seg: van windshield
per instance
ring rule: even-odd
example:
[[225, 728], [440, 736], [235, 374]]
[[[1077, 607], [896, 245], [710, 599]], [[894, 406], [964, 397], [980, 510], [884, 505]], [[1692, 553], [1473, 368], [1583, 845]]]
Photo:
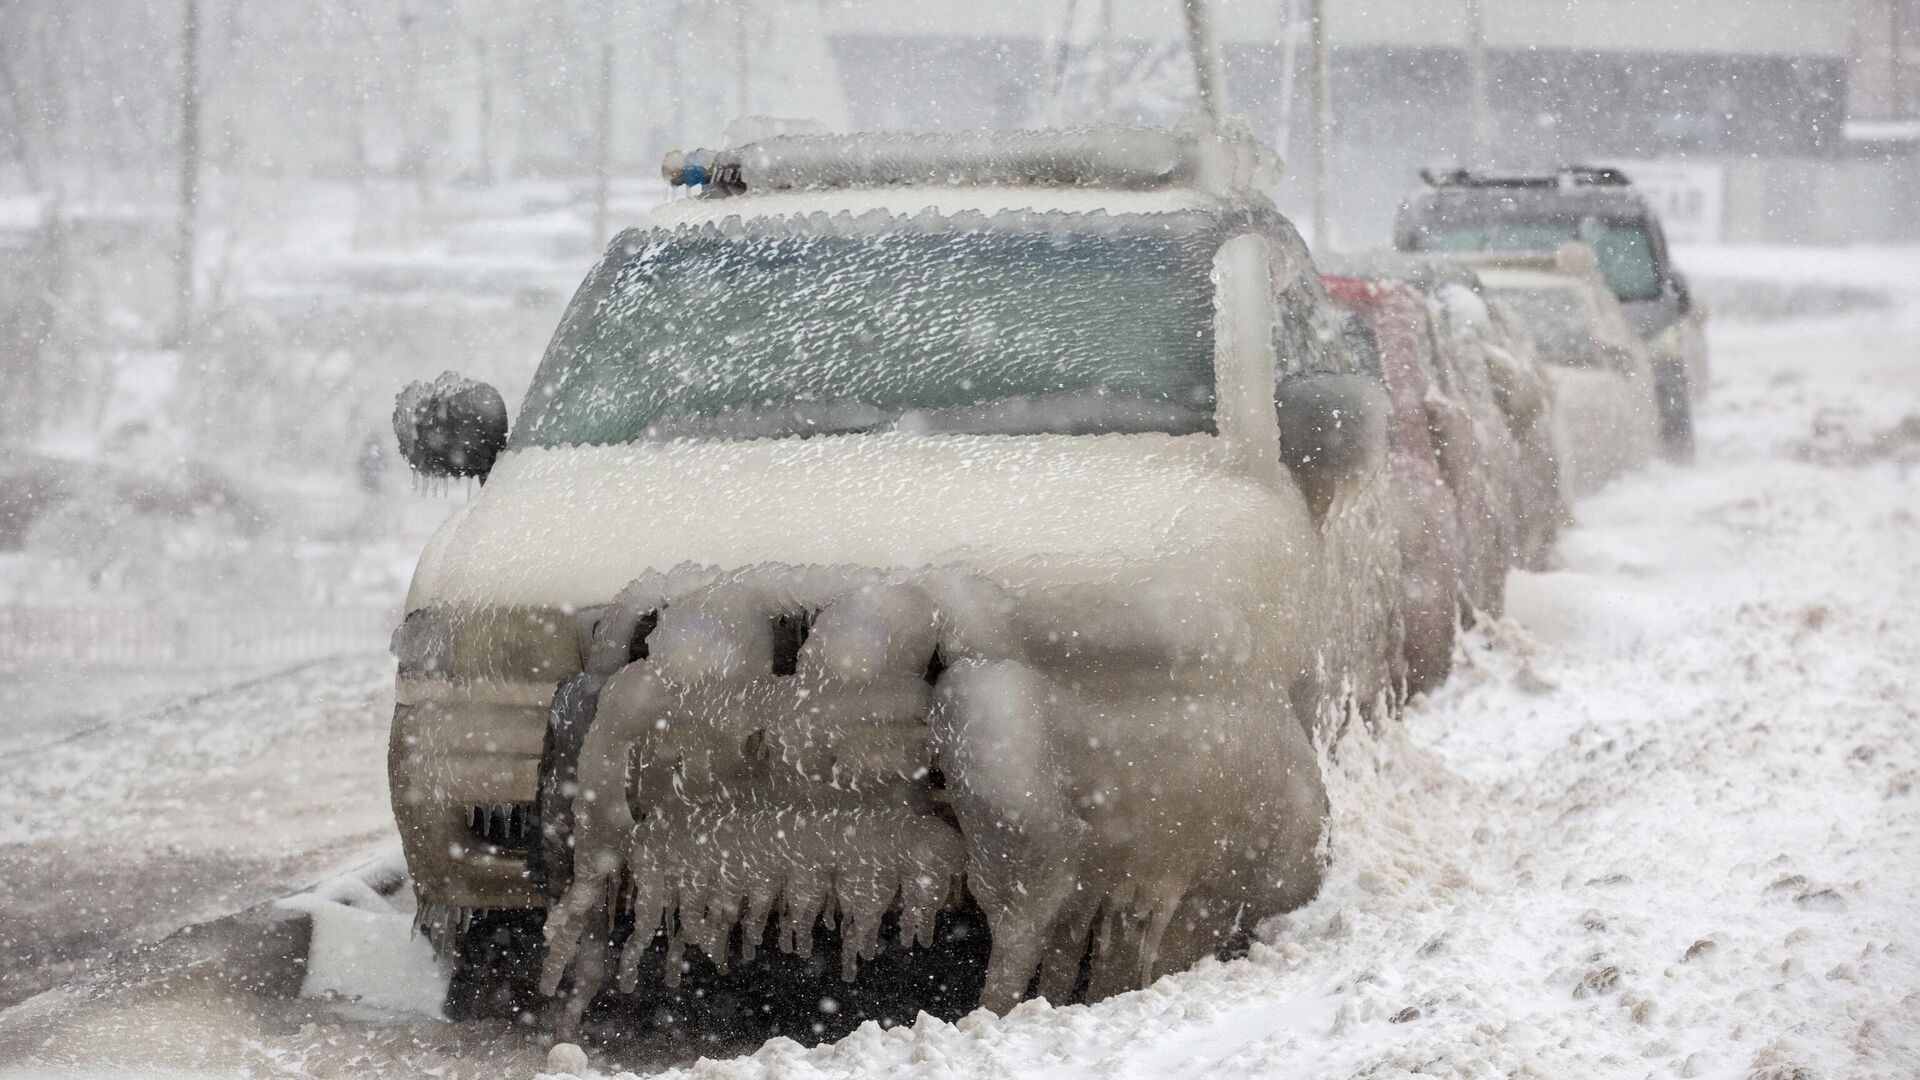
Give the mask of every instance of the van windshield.
[[923, 433], [1070, 434], [1152, 431], [1186, 434], [1214, 431], [1213, 261], [1219, 230], [1200, 218], [1078, 216], [1033, 214], [959, 218], [804, 219], [628, 232], [577, 293], [535, 375], [514, 434], [515, 446], [614, 444], [638, 440], [768, 438], [883, 430]]
[[1415, 237], [1417, 251], [1554, 251], [1566, 242], [1579, 241], [1592, 245], [1600, 271], [1612, 293], [1623, 302], [1655, 300], [1661, 296], [1661, 284], [1651, 237], [1643, 222], [1592, 217], [1551, 217], [1530, 219], [1499, 219], [1473, 223], [1452, 223], [1428, 226]]

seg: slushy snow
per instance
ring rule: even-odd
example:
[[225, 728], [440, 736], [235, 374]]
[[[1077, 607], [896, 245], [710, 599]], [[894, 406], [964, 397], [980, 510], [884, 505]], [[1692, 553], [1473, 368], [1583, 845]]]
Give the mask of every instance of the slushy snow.
[[[1913, 306], [1814, 321], [1714, 325], [1715, 377], [1694, 469], [1656, 466], [1580, 503], [1553, 571], [1513, 576], [1508, 618], [1471, 636], [1450, 683], [1377, 737], [1344, 743], [1330, 773], [1332, 866], [1316, 901], [1264, 927], [1248, 959], [1202, 965], [1092, 1007], [1026, 1003], [1009, 1014], [862, 1031], [815, 1049], [778, 1039], [751, 1054], [668, 1071], [671, 1077], [1276, 1076], [1911, 1077], [1920, 1058], [1920, 758], [1914, 660], [1920, 656], [1920, 369], [1912, 362], [1920, 315]], [[128, 722], [0, 766], [0, 912], [37, 927], [58, 916], [20, 870], [69, 865], [52, 853], [119, 836], [96, 895], [139, 897], [164, 928], [206, 916], [229, 890], [228, 848], [278, 852], [275, 871], [249, 878], [248, 890], [392, 844], [380, 763], [386, 745], [379, 664], [326, 665], [166, 714], [190, 742], [174, 753], [158, 720]], [[340, 981], [303, 1002], [275, 1002], [199, 977], [156, 989], [59, 988], [0, 1012], [0, 1077], [102, 1075], [528, 1075], [550, 1060], [525, 1032], [349, 1003], [353, 935], [316, 935], [313, 968]], [[1846, 284], [1844, 270], [1870, 268], [1863, 290], [1920, 289], [1920, 255], [1740, 251], [1712, 257], [1722, 275], [1755, 272], [1764, 294], [1804, 261], [1815, 284]], [[409, 917], [339, 893], [330, 903], [403, 927]], [[102, 967], [88, 944], [38, 963]], [[302, 792], [254, 801], [249, 791], [282, 790], [297, 763]], [[248, 811], [241, 828], [212, 818], [221, 805]], [[592, 1050], [593, 1068], [640, 1068]]]
[[[871, 1024], [838, 1043], [808, 1049], [778, 1038], [751, 1056], [666, 1074], [685, 1077], [1020, 1076], [1081, 1077], [1448, 1075], [1781, 1077], [1910, 1076], [1920, 1057], [1920, 879], [1914, 660], [1920, 653], [1920, 540], [1911, 416], [1920, 413], [1920, 376], [1899, 343], [1920, 337], [1912, 310], [1765, 330], [1717, 330], [1719, 384], [1703, 418], [1699, 468], [1654, 467], [1579, 505], [1556, 571], [1513, 576], [1508, 618], [1473, 635], [1451, 683], [1374, 739], [1358, 733], [1329, 765], [1333, 861], [1323, 893], [1308, 907], [1269, 922], [1248, 959], [1199, 967], [1090, 1008], [1027, 1002], [1002, 1019], [981, 1012], [950, 1025], [930, 1018], [886, 1032]], [[1837, 438], [1874, 449], [1833, 465], [1814, 451]]]

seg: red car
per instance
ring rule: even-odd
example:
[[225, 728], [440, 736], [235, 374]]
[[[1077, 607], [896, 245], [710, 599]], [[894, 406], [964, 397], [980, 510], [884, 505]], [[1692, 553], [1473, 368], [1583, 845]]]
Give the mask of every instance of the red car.
[[1405, 609], [1404, 656], [1409, 694], [1431, 689], [1444, 680], [1450, 669], [1462, 592], [1485, 575], [1480, 563], [1493, 555], [1490, 544], [1474, 542], [1486, 531], [1474, 519], [1480, 515], [1479, 499], [1460, 500], [1445, 465], [1449, 456], [1436, 437], [1471, 430], [1471, 421], [1434, 381], [1439, 362], [1426, 298], [1412, 286], [1398, 281], [1326, 275], [1323, 279], [1335, 304], [1347, 317], [1347, 341], [1361, 367], [1380, 376], [1393, 403], [1389, 441], [1389, 474], [1395, 528], [1401, 555]]

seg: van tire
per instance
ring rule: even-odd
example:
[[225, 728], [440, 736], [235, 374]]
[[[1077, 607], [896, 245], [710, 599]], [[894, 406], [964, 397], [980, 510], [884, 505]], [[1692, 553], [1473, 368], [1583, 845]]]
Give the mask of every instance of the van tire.
[[542, 909], [490, 910], [478, 911], [460, 939], [453, 961], [443, 1008], [449, 1020], [500, 1019], [520, 1020], [539, 1015], [545, 1003], [538, 991], [538, 976], [545, 951], [542, 930], [546, 913]]

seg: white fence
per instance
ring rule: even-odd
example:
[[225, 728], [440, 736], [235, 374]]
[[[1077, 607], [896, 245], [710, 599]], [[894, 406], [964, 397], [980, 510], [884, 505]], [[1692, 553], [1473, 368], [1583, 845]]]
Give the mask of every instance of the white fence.
[[177, 610], [40, 606], [0, 606], [0, 664], [63, 663], [99, 667], [162, 666], [179, 668], [284, 664], [353, 653], [379, 653], [386, 649], [399, 613], [385, 608], [344, 607]]

